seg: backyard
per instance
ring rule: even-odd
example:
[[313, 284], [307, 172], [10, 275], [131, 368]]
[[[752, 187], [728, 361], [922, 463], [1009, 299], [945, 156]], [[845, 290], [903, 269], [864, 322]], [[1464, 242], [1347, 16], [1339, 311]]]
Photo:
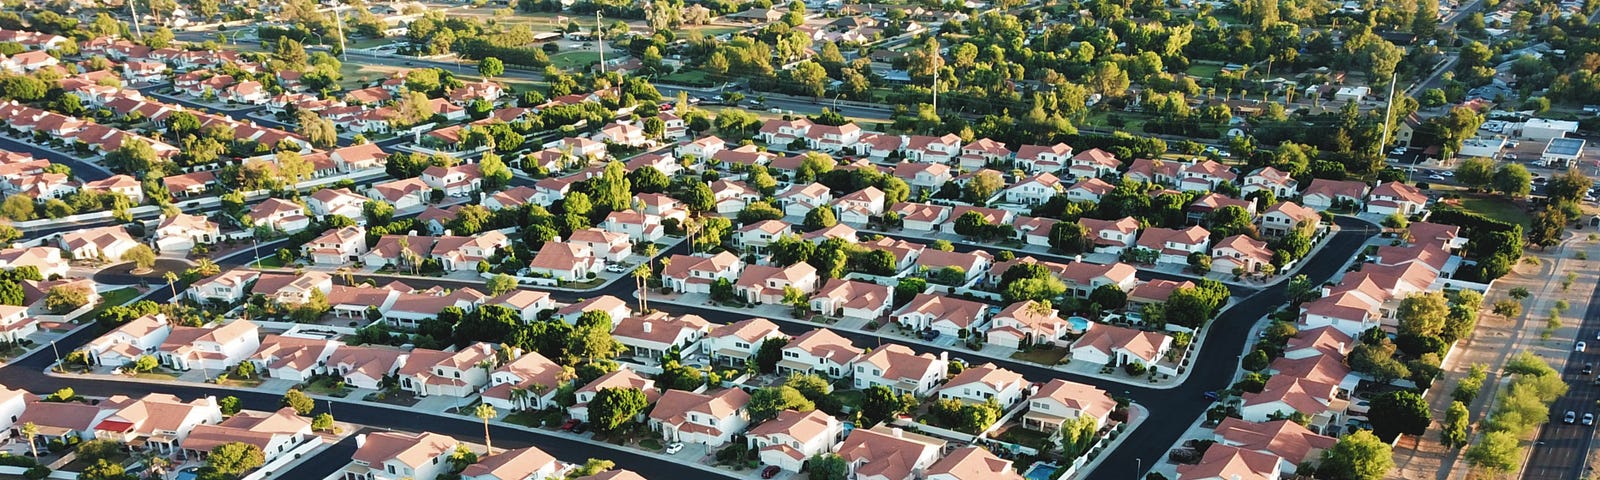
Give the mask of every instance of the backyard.
[[1522, 225], [1525, 230], [1530, 227], [1531, 217], [1520, 204], [1500, 197], [1471, 194], [1463, 194], [1459, 200], [1459, 209], [1481, 214], [1489, 218], [1506, 222], [1512, 224]]
[[138, 290], [132, 287], [126, 287], [101, 293], [102, 303], [84, 315], [79, 317], [79, 321], [92, 321], [97, 318], [100, 312], [113, 306], [118, 306], [123, 305], [135, 298], [140, 294]]

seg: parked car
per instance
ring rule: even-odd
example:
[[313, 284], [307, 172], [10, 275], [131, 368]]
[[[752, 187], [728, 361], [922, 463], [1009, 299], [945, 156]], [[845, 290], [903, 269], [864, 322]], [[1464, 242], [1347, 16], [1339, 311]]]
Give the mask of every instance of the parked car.
[[665, 453], [670, 455], [675, 454], [683, 450], [684, 444], [680, 442], [672, 442], [665, 447]]
[[1574, 424], [1577, 419], [1575, 412], [1568, 410], [1565, 414], [1563, 422], [1567, 424]]
[[1581, 371], [1582, 375], [1589, 375], [1593, 373], [1593, 363], [1585, 363]]
[[1595, 417], [1593, 413], [1585, 413], [1582, 418], [1582, 424], [1586, 426], [1593, 426]]
[[1586, 352], [1586, 343], [1582, 341], [1578, 341], [1575, 346], [1575, 352]]
[[939, 336], [939, 333], [935, 330], [929, 329], [922, 332], [922, 339], [927, 341], [931, 341]]
[[571, 431], [575, 433], [581, 434], [586, 433], [589, 428], [589, 424], [585, 422], [579, 422]]
[[778, 466], [774, 465], [770, 465], [763, 469], [761, 474], [761, 478], [766, 479], [770, 479], [775, 477], [781, 470]]
[[561, 425], [560, 429], [563, 431], [571, 431], [580, 424], [583, 423], [579, 420], [575, 419], [570, 419]]
[[1208, 400], [1214, 401], [1219, 398], [1219, 394], [1215, 391], [1208, 391], [1204, 393], [1204, 397]]

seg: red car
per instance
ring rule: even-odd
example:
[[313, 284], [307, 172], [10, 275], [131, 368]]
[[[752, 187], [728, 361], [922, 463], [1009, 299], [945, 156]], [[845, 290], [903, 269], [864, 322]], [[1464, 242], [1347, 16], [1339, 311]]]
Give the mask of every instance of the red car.
[[780, 472], [780, 468], [775, 465], [768, 465], [761, 473], [761, 478], [765, 479], [769, 479], [773, 478]]
[[576, 419], [570, 419], [559, 428], [563, 431], [570, 431], [574, 429], [578, 425], [582, 422]]

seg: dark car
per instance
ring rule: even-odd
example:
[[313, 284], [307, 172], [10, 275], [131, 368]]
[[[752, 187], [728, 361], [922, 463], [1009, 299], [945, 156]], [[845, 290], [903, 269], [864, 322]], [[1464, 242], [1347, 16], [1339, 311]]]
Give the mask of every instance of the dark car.
[[1207, 400], [1215, 401], [1220, 397], [1216, 391], [1208, 391], [1203, 394]]
[[770, 479], [775, 477], [781, 471], [779, 467], [775, 465], [768, 465], [761, 473], [761, 478], [766, 479]]
[[570, 419], [561, 425], [560, 429], [564, 431], [571, 431], [580, 424], [583, 423], [579, 420], [575, 419]]
[[1593, 364], [1587, 362], [1583, 367], [1581, 371], [1583, 375], [1588, 375], [1592, 374], [1594, 369]]
[[939, 332], [935, 330], [930, 329], [922, 332], [922, 339], [931, 341], [939, 336]]
[[586, 433], [589, 428], [589, 424], [583, 422], [579, 422], [571, 431], [579, 434]]

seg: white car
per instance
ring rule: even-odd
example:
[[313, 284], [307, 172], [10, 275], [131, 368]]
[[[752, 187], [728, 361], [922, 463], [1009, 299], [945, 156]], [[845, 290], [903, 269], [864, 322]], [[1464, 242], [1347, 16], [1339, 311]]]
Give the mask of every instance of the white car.
[[1401, 155], [1405, 153], [1407, 149], [1403, 147], [1399, 147], [1389, 151], [1390, 155]]
[[1593, 426], [1594, 424], [1595, 417], [1593, 413], [1585, 413], [1582, 418], [1582, 424], [1586, 426]]
[[1440, 173], [1440, 174], [1446, 177], [1452, 177], [1454, 176], [1454, 172], [1449, 170], [1445, 170], [1441, 172]]
[[1565, 413], [1564, 419], [1563, 417], [1563, 422], [1567, 424], [1574, 424], [1577, 419], [1575, 412], [1570, 410]]
[[1578, 341], [1575, 346], [1575, 352], [1586, 352], [1586, 343], [1582, 341]]
[[1427, 177], [1430, 178], [1428, 179], [1442, 181], [1447, 179], [1443, 176], [1438, 174], [1433, 174]]
[[684, 444], [680, 442], [675, 442], [668, 444], [665, 448], [665, 453], [670, 455], [675, 454], [683, 450]]

